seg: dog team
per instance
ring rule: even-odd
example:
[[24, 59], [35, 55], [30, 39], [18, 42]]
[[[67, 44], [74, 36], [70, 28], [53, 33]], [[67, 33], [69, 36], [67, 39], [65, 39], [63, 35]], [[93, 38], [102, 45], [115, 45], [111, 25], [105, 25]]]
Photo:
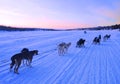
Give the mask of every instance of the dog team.
[[[23, 48], [20, 53], [13, 55], [11, 58], [10, 71], [12, 71], [13, 66], [14, 68], [14, 73], [19, 74], [18, 70], [20, 66], [22, 61], [23, 61], [23, 64], [25, 64], [25, 59], [26, 61], [26, 65], [31, 67], [32, 65], [31, 66], [32, 60], [34, 55], [38, 55], [39, 50], [38, 52], [38, 50], [34, 50], [30, 51], [29, 50], [28, 48]], [[63, 42], [59, 44], [58, 44], [57, 48], [58, 52], [58, 55], [61, 56], [62, 56], [66, 53], [67, 53], [68, 50], [71, 45], [71, 42], [67, 43]], [[81, 38], [77, 41], [76, 46], [76, 48], [85, 47], [85, 45], [84, 45], [86, 40], [82, 38]], [[93, 44], [100, 44], [101, 39], [101, 35], [99, 35], [99, 36], [94, 38], [93, 40]], [[111, 35], [106, 34], [103, 38], [103, 41], [105, 41], [109, 39]]]

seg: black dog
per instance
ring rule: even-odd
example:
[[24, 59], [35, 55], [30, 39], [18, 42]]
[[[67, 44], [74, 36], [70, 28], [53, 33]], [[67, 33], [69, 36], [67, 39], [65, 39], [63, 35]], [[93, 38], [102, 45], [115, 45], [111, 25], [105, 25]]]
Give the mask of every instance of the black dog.
[[104, 41], [108, 40], [111, 36], [110, 34], [108, 35], [107, 33], [103, 38]]
[[21, 53], [24, 53], [23, 64], [25, 64], [24, 61], [26, 58], [26, 65], [29, 65], [27, 64], [29, 57], [28, 58], [29, 54], [28, 56], [29, 49], [27, 48], [23, 48], [21, 51]]
[[26, 53], [19, 53], [12, 56], [11, 59], [12, 63], [10, 65], [10, 71], [12, 69], [15, 64], [14, 73], [17, 73], [18, 75], [18, 70], [21, 64], [21, 60], [22, 62], [23, 58], [24, 60], [27, 55], [27, 60], [29, 61], [29, 65], [31, 63], [34, 55], [38, 55], [38, 50], [32, 50], [34, 51], [30, 51]]
[[99, 40], [101, 40], [101, 35], [98, 36]]
[[95, 37], [93, 40], [93, 44], [100, 44], [100, 42], [101, 38], [99, 37]]
[[27, 58], [25, 58], [23, 59], [27, 59], [29, 64], [29, 66], [31, 66], [32, 60], [34, 55], [38, 55], [38, 50], [32, 50], [34, 51], [29, 51]]
[[77, 40], [77, 44], [76, 47], [80, 47], [84, 46], [85, 41], [86, 40], [81, 38], [78, 42]]

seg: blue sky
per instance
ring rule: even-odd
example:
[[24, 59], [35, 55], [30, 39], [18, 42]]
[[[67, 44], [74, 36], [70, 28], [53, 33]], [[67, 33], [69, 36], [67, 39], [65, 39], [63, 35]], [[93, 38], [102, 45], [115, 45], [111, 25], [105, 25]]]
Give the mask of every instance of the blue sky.
[[68, 29], [73, 28], [78, 28], [87, 27], [102, 26], [107, 25], [120, 24], [120, 0], [0, 0], [0, 25], [14, 26], [17, 27], [28, 27], [47, 28], [59, 28], [57, 29], [64, 28]]

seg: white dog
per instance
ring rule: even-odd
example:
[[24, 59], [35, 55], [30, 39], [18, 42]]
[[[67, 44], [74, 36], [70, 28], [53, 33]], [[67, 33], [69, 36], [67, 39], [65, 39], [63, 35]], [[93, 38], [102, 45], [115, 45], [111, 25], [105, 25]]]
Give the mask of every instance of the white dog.
[[63, 54], [67, 53], [69, 46], [70, 48], [71, 42], [67, 43], [63, 42], [59, 44], [58, 47], [58, 54], [61, 55], [65, 55]]

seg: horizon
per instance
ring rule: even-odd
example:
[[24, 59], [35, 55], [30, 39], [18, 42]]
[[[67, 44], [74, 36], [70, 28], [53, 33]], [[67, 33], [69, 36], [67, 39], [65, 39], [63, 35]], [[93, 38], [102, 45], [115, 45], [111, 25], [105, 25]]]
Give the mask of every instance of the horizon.
[[119, 0], [105, 0], [107, 1], [101, 0], [102, 1], [94, 0], [87, 0], [87, 2], [84, 0], [79, 0], [81, 1], [75, 0], [65, 0], [67, 1], [61, 0], [39, 0], [30, 0], [32, 1], [27, 0], [23, 0], [19, 1], [15, 0], [14, 1], [10, 0], [2, 0], [4, 1], [0, 1], [0, 25], [10, 26], [15, 27], [39, 28], [44, 28], [61, 29], [65, 29], [84, 28], [88, 28], [102, 26], [112, 25], [116, 24], [120, 24], [120, 2]]
[[[31, 29], [47, 29], [60, 30], [66, 30], [66, 28], [55, 28], [57, 29], [53, 28], [46, 28], [34, 27], [18, 27], [12, 26], [0, 25], [0, 26], [13, 28], [17, 28], [20, 29], [18, 28], [25, 29], [23, 28], [28, 29], [26, 28]], [[98, 28], [109, 27], [117, 25], [120, 25], [120, 24], [113, 24], [111, 25], [99, 26], [89, 27], [77, 28], [67, 28], [68, 30], [71, 29], [85, 29]]]

